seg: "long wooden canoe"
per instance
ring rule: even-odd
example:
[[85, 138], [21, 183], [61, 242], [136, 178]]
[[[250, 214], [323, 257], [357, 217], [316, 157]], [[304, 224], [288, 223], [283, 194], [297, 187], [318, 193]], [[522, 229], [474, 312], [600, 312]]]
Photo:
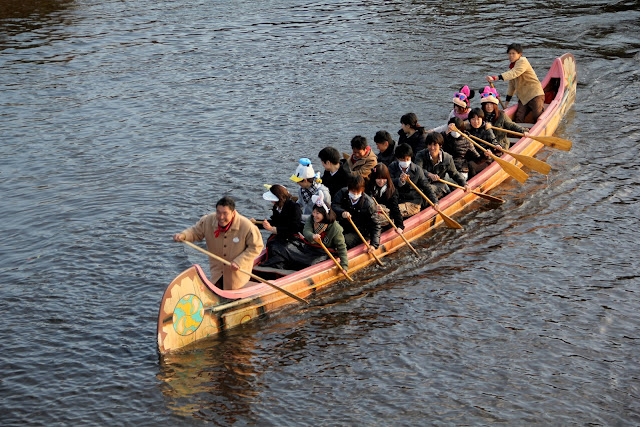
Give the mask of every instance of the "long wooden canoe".
[[[295, 300], [265, 284], [250, 282], [245, 288], [231, 291], [218, 289], [207, 278], [200, 265], [194, 265], [178, 275], [165, 290], [159, 309], [157, 332], [159, 353], [164, 354], [185, 347], [195, 342], [260, 317], [291, 304], [299, 304]], [[555, 59], [542, 84], [551, 102], [545, 106], [545, 111], [529, 132], [531, 136], [551, 136], [567, 111], [574, 104], [577, 81], [575, 59], [570, 53]], [[302, 298], [312, 297], [319, 290], [345, 278], [330, 259], [305, 269], [275, 279], [272, 283]], [[444, 222], [433, 208], [429, 208], [405, 221], [404, 237], [410, 241], [415, 240]], [[483, 193], [491, 190], [509, 177], [496, 161], [469, 181], [469, 187]], [[461, 211], [480, 197], [457, 189], [439, 201], [440, 210], [451, 216]], [[377, 261], [368, 255], [364, 245], [360, 245], [348, 251], [350, 276]], [[404, 247], [406, 243], [392, 228], [381, 235], [381, 244], [376, 253], [381, 258]], [[510, 149], [515, 154], [533, 155], [542, 148], [543, 144], [532, 139], [523, 137]], [[512, 156], [506, 154], [501, 158], [522, 167]], [[513, 115], [516, 105], [507, 108], [507, 114]], [[255, 265], [261, 260], [258, 256]]]

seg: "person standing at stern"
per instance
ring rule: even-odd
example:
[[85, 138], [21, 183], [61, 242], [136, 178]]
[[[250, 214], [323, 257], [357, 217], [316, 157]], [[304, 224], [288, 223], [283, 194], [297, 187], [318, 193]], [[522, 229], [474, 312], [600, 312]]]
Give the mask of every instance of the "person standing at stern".
[[510, 63], [509, 70], [497, 76], [487, 76], [486, 80], [491, 83], [497, 80], [503, 80], [508, 81], [508, 87], [506, 99], [505, 109], [514, 94], [518, 96], [518, 106], [514, 118], [515, 123], [524, 123], [528, 114], [531, 113], [531, 123], [535, 123], [544, 110], [544, 91], [536, 74], [526, 57], [523, 56], [523, 49], [521, 45], [516, 43], [512, 43], [506, 48]]

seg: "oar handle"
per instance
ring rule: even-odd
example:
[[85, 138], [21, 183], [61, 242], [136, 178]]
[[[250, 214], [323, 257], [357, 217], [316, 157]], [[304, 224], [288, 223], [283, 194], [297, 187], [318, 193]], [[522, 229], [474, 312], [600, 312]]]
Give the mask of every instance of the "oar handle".
[[415, 183], [413, 183], [411, 179], [407, 176], [406, 179], [407, 182], [424, 198], [435, 210], [439, 212], [438, 209], [435, 208], [435, 204], [419, 189]]
[[354, 281], [342, 267], [335, 257], [334, 257], [322, 241], [321, 239], [315, 241], [319, 243], [326, 253], [332, 260], [341, 271], [342, 273], [348, 280], [352, 282]]
[[496, 129], [496, 130], [504, 132], [518, 136], [522, 136], [521, 137], [525, 136], [525, 134], [519, 132], [513, 131], [498, 127], [491, 125], [492, 129]]
[[454, 126], [453, 126], [452, 130], [456, 131], [457, 132], [469, 141], [474, 145], [485, 153], [489, 154], [494, 160], [498, 157], [491, 152], [491, 150], [485, 148], [472, 139], [465, 133], [461, 131]]
[[[238, 271], [248, 275], [256, 280], [268, 285], [277, 290], [284, 293], [294, 299], [304, 303], [309, 304], [308, 301], [264, 279], [252, 273], [240, 268]], [[228, 266], [230, 266], [232, 263], [204, 249], [203, 249], [189, 241], [183, 239], [182, 242], [191, 247], [203, 253]]]
[[[503, 110], [507, 109], [506, 108], [504, 104], [500, 98], [497, 99], [499, 100], [501, 107], [502, 105]], [[495, 89], [495, 85], [494, 87], [493, 82], [489, 82], [491, 87], [491, 88]]]
[[[484, 198], [488, 200], [497, 202], [504, 203], [504, 200], [500, 198], [493, 196], [474, 190], [470, 190], [473, 194], [477, 195], [482, 198]], [[455, 187], [460, 189], [464, 189], [464, 187], [454, 183], [444, 180], [440, 178], [439, 181], [444, 183], [450, 186]]]
[[[367, 248], [368, 250], [371, 246], [364, 237], [361, 233], [358, 228], [353, 221], [351, 217], [349, 215], [348, 219], [350, 223], [356, 232]], [[370, 252], [376, 260], [376, 261], [380, 266], [384, 265], [374, 252]]]
[[492, 144], [484, 140], [473, 135], [468, 135], [472, 138], [479, 142], [495, 148], [504, 153], [511, 154], [510, 152], [502, 147], [498, 144]]
[[397, 233], [404, 241], [410, 248], [414, 253], [415, 255], [419, 257], [418, 253], [403, 234], [384, 210], [385, 209], [381, 209], [379, 204], [376, 199], [372, 197], [376, 205], [380, 210], [380, 211], [386, 219], [392, 226]]

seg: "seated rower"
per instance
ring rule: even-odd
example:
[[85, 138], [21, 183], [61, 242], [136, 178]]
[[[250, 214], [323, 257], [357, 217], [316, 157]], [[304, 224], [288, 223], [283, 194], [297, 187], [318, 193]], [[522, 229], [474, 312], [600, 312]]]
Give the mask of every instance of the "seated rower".
[[[474, 145], [458, 132], [449, 129], [443, 134], [444, 142], [442, 147], [443, 151], [451, 154], [456, 168], [461, 175], [466, 179], [468, 179], [469, 166], [469, 161], [479, 161], [484, 158], [484, 155], [479, 154]], [[449, 124], [453, 123], [457, 129], [464, 133], [465, 130], [465, 124], [463, 120], [459, 118], [453, 118], [449, 120]]]
[[331, 207], [335, 212], [344, 230], [344, 236], [347, 248], [351, 248], [363, 243], [357, 232], [349, 220], [351, 219], [364, 238], [369, 238], [370, 242], [369, 252], [378, 248], [380, 239], [381, 228], [378, 219], [377, 209], [374, 202], [369, 196], [364, 193], [365, 185], [364, 179], [360, 176], [352, 176], [349, 181], [348, 187], [343, 189], [338, 192], [332, 202]]
[[399, 198], [399, 207], [403, 217], [406, 218], [415, 215], [421, 210], [421, 206], [426, 203], [418, 192], [406, 181], [408, 177], [438, 208], [438, 200], [431, 185], [426, 180], [422, 168], [411, 161], [413, 154], [412, 148], [407, 144], [401, 144], [395, 149], [396, 160], [389, 166], [389, 171], [392, 181], [398, 192]]
[[485, 115], [485, 121], [487, 129], [492, 129], [499, 145], [508, 149], [510, 145], [506, 131], [493, 130], [493, 126], [517, 132], [528, 135], [528, 129], [522, 127], [513, 122], [510, 117], [498, 108], [499, 100], [499, 95], [496, 89], [486, 86], [481, 94], [481, 105]]
[[314, 171], [311, 162], [308, 158], [301, 158], [295, 172], [290, 178], [292, 181], [296, 182], [299, 186], [298, 198], [297, 203], [302, 207], [302, 224], [310, 217], [313, 207], [312, 196], [322, 193], [325, 201], [330, 203], [331, 197], [329, 191], [326, 186], [322, 185], [319, 176]]
[[350, 176], [349, 169], [345, 162], [341, 162], [340, 153], [335, 147], [324, 147], [318, 154], [324, 169], [325, 170], [322, 176], [322, 182], [328, 189], [331, 197], [334, 197], [339, 190], [347, 186], [348, 180]]
[[[497, 141], [491, 129], [489, 129], [485, 126], [484, 119], [484, 113], [482, 109], [478, 108], [473, 108], [469, 114], [469, 122], [470, 126], [466, 129], [467, 133], [480, 139], [491, 145], [479, 142], [480, 146], [490, 151], [497, 156], [501, 156], [502, 152], [495, 147], [497, 145]], [[471, 178], [481, 171], [494, 161], [493, 160], [486, 151], [484, 154], [483, 159], [469, 162], [469, 178]]]
[[[459, 92], [454, 93], [453, 100], [453, 108], [449, 115], [448, 120], [455, 118], [461, 118], [463, 121], [468, 119], [468, 115], [471, 109], [470, 106], [470, 101], [475, 95], [475, 91], [471, 89], [466, 85], [461, 88]], [[445, 124], [429, 130], [428, 133], [435, 132], [445, 132], [448, 126]]]
[[401, 128], [398, 132], [399, 137], [398, 144], [408, 144], [412, 149], [412, 153], [415, 154], [426, 147], [425, 143], [426, 131], [423, 127], [419, 125], [417, 117], [415, 113], [407, 113], [401, 117]]
[[404, 225], [398, 202], [398, 192], [395, 187], [389, 173], [387, 166], [380, 162], [373, 170], [366, 188], [366, 193], [378, 202], [377, 208], [378, 214], [378, 220], [382, 228], [388, 228], [392, 226], [387, 219], [381, 212], [383, 210], [392, 221], [401, 234], [404, 229]]
[[357, 175], [361, 176], [365, 179], [367, 179], [373, 168], [377, 163], [377, 159], [371, 148], [368, 144], [367, 140], [364, 136], [357, 135], [351, 139], [352, 156], [348, 158], [346, 163], [352, 175]]
[[347, 249], [343, 234], [343, 229], [337, 221], [335, 213], [324, 203], [322, 193], [313, 196], [313, 205], [311, 214], [305, 223], [302, 236], [287, 243], [278, 254], [279, 258], [278, 263], [269, 266], [287, 270], [299, 270], [321, 262], [327, 260], [328, 256], [318, 241], [322, 242], [329, 251], [337, 254], [342, 269], [346, 271], [348, 267]]
[[374, 137], [374, 141], [379, 151], [377, 155], [377, 160], [378, 164], [383, 163], [388, 167], [395, 159], [395, 154], [396, 143], [393, 139], [390, 133], [384, 130], [379, 130]]
[[238, 270], [252, 271], [254, 260], [263, 249], [263, 241], [259, 230], [250, 220], [238, 213], [235, 209], [235, 202], [233, 198], [225, 196], [216, 203], [216, 212], [204, 216], [193, 226], [173, 236], [174, 241], [187, 241], [192, 242], [205, 240], [208, 251], [232, 263], [227, 265], [210, 257], [210, 281], [220, 288], [230, 290], [242, 288], [249, 282], [250, 276]]
[[309, 258], [309, 266], [325, 260], [329, 258], [319, 246], [314, 242], [321, 241], [331, 251], [337, 253], [340, 265], [345, 272], [348, 270], [347, 246], [346, 246], [342, 227], [336, 220], [336, 215], [320, 196], [314, 196], [315, 201], [311, 217], [306, 222], [303, 230], [303, 234], [306, 242], [316, 246], [311, 246], [307, 245], [308, 254], [313, 256]]
[[469, 190], [465, 178], [457, 171], [451, 155], [441, 150], [444, 140], [442, 133], [428, 133], [426, 140], [427, 144], [427, 148], [416, 155], [416, 164], [422, 167], [427, 178], [434, 187], [435, 193], [438, 198], [442, 198], [452, 191], [447, 184], [439, 180], [446, 179], [448, 174], [458, 185], [463, 186], [465, 191]]
[[265, 266], [280, 268], [284, 258], [280, 255], [285, 245], [297, 237], [298, 233], [302, 230], [301, 215], [302, 217], [302, 210], [301, 206], [292, 200], [292, 196], [284, 186], [280, 185], [272, 185], [262, 198], [273, 203], [272, 214], [270, 220], [265, 219], [262, 223], [264, 229], [270, 232], [271, 234], [266, 243], [266, 258], [260, 265]]
[[535, 123], [544, 110], [544, 91], [540, 82], [535, 72], [526, 57], [523, 56], [523, 49], [521, 45], [516, 43], [512, 43], [507, 48], [507, 53], [510, 63], [509, 70], [497, 76], [487, 76], [486, 79], [489, 82], [500, 80], [508, 81], [508, 87], [505, 106], [506, 109], [514, 93], [518, 98], [518, 105], [514, 117], [515, 122], [520, 123], [524, 123], [530, 113], [529, 123]]

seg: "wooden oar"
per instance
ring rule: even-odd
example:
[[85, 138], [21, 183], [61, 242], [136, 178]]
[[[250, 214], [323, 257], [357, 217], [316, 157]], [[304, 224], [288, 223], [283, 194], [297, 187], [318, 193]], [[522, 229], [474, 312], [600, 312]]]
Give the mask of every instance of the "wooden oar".
[[[478, 196], [486, 199], [493, 202], [504, 203], [505, 201], [503, 199], [483, 193], [475, 190], [471, 190], [471, 193], [478, 195]], [[439, 178], [439, 181], [453, 187], [464, 189], [464, 187], [454, 183]]]
[[251, 222], [254, 224], [258, 225], [258, 224], [262, 225], [263, 224], [263, 220], [259, 220], [251, 219]]
[[515, 165], [495, 155], [489, 150], [483, 147], [470, 138], [467, 134], [463, 133], [454, 126], [452, 130], [456, 131], [485, 153], [489, 154], [489, 156], [501, 166], [505, 172], [518, 181], [524, 183], [528, 179], [528, 175], [523, 171]]
[[[361, 233], [355, 224], [350, 216], [349, 215], [348, 219], [354, 229], [367, 248], [368, 249], [372, 247], [370, 245]], [[384, 265], [382, 262], [374, 252], [368, 252], [374, 257], [376, 261], [380, 266]]]
[[334, 257], [328, 249], [321, 240], [321, 239], [315, 241], [318, 242], [327, 254], [341, 271], [344, 276], [350, 281], [352, 282], [354, 281], [342, 267], [335, 257]]
[[376, 199], [372, 197], [378, 208], [383, 215], [392, 226], [398, 234], [410, 248], [417, 257], [421, 257], [415, 249], [407, 239], [400, 231], [398, 228], [384, 210], [380, 206]]
[[[508, 154], [515, 158], [526, 166], [542, 174], [546, 175], [550, 172], [551, 168], [548, 164], [542, 161], [530, 156], [515, 153], [509, 150], [504, 149], [498, 145], [495, 145], [496, 148], [504, 153]], [[472, 135], [469, 136], [479, 142], [489, 145], [492, 145], [487, 142], [481, 139]]]
[[[504, 104], [500, 98], [498, 98], [500, 104], [504, 111], [506, 108]], [[495, 85], [494, 87], [493, 82], [489, 82], [491, 87], [491, 88], [495, 89]]]
[[462, 229], [463, 227], [457, 222], [451, 218], [435, 207], [435, 204], [417, 187], [415, 183], [414, 184], [408, 176], [406, 179], [410, 184], [441, 216], [447, 227], [457, 229]]
[[[246, 271], [242, 269], [237, 270], [248, 275], [254, 279], [259, 281], [270, 286], [275, 289], [300, 302], [304, 303], [309, 304], [309, 302], [303, 298], [299, 297], [292, 293], [256, 275], [251, 272]], [[231, 262], [228, 261], [204, 249], [203, 249], [189, 241], [183, 240], [182, 242], [195, 249], [205, 254], [226, 265], [231, 265]]]
[[568, 140], [557, 137], [551, 136], [540, 136], [526, 135], [522, 133], [501, 128], [494, 126], [491, 128], [501, 131], [518, 136], [525, 137], [535, 140], [547, 146], [561, 150], [565, 151], [569, 151], [572, 147], [572, 142]]

